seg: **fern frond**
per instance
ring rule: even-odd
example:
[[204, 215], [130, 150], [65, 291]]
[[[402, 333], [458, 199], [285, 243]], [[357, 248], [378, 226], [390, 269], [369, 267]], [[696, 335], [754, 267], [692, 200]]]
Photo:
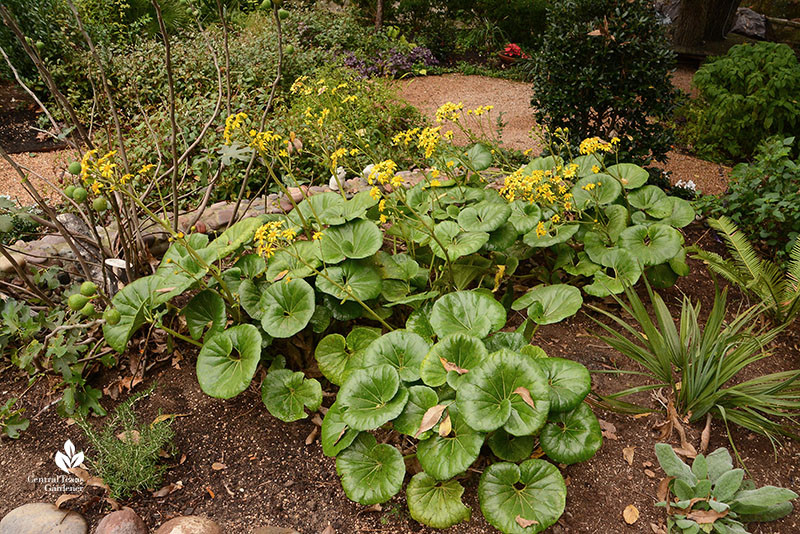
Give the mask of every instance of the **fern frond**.
[[757, 281], [763, 278], [764, 274], [762, 265], [762, 261], [758, 256], [751, 244], [734, 223], [726, 217], [723, 216], [718, 219], [709, 219], [709, 225], [714, 229], [725, 239], [727, 247], [735, 263], [741, 272], [743, 278], [748, 278], [753, 281]]
[[702, 261], [711, 271], [721, 276], [733, 284], [741, 288], [745, 291], [748, 291], [748, 286], [753, 281], [749, 277], [745, 277], [736, 264], [732, 260], [722, 258], [719, 254], [709, 251], [701, 250], [691, 257], [693, 258]]

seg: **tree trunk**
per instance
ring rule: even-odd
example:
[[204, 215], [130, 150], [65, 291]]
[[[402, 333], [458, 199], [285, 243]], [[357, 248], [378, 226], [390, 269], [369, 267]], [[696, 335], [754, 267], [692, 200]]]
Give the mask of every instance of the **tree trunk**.
[[377, 0], [375, 20], [375, 32], [381, 29], [383, 21], [383, 14], [384, 0]]
[[681, 0], [679, 14], [674, 26], [673, 42], [676, 47], [691, 48], [695, 48], [702, 45], [705, 34], [706, 23], [708, 19], [708, 0]]
[[718, 41], [723, 40], [733, 24], [735, 17], [736, 11], [742, 0], [711, 0], [708, 4], [707, 21], [704, 38], [708, 41]]

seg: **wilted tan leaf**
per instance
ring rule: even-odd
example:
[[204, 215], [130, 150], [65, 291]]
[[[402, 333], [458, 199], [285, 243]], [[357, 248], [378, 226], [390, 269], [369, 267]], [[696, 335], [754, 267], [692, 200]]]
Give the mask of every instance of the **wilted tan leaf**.
[[136, 430], [131, 430], [129, 431], [122, 432], [116, 435], [117, 439], [118, 439], [124, 443], [129, 443], [138, 444], [140, 440], [140, 433]]
[[440, 423], [438, 432], [441, 437], [445, 437], [449, 435], [452, 430], [452, 423], [449, 413], [441, 423]]
[[183, 485], [181, 481], [175, 483], [171, 483], [152, 493], [152, 496], [158, 498], [167, 496], [183, 488]]
[[602, 432], [602, 436], [607, 439], [614, 440], [618, 440], [616, 433], [616, 429], [615, 425], [602, 419], [598, 419]]
[[645, 469], [644, 472], [645, 475], [650, 478], [655, 478], [656, 476], [656, 475], [653, 471], [649, 469]]
[[660, 481], [657, 490], [656, 497], [659, 502], [663, 501], [667, 501], [669, 493], [669, 484], [675, 477], [666, 477]]
[[323, 534], [337, 534], [332, 526], [333, 525], [328, 524], [328, 526], [320, 533]]
[[335, 441], [334, 444], [338, 443], [347, 431], [348, 429], [349, 428], [345, 426], [340, 432]]
[[513, 393], [520, 395], [525, 403], [531, 407], [535, 409], [535, 404], [528, 389], [524, 388], [525, 387], [520, 386], [513, 391]]
[[63, 495], [59, 496], [55, 503], [55, 507], [59, 508], [65, 503], [80, 496], [79, 494], [61, 494]]
[[710, 439], [711, 429], [711, 425], [712, 417], [710, 411], [706, 418], [706, 423], [701, 435], [700, 448], [700, 452], [704, 454], [707, 451]]
[[699, 524], [710, 524], [714, 523], [718, 519], [720, 519], [728, 515], [729, 511], [728, 509], [721, 513], [713, 510], [698, 510], [692, 512], [688, 514], [687, 519], [692, 520]]
[[309, 434], [305, 439], [305, 445], [309, 445], [314, 442], [314, 441], [319, 433], [319, 428], [321, 427], [315, 426], [314, 426], [312, 430]]
[[601, 34], [600, 30], [594, 30], [592, 31], [587, 33], [588, 36], [600, 36]]
[[522, 527], [523, 528], [525, 528], [531, 526], [537, 525], [540, 523], [539, 522], [535, 520], [531, 520], [523, 518], [520, 514], [515, 519], [516, 523]]
[[448, 361], [440, 356], [440, 361], [446, 371], [454, 371], [461, 375], [462, 375], [468, 372], [468, 370], [460, 367], [453, 363]]
[[626, 507], [623, 512], [623, 517], [626, 523], [630, 525], [634, 524], [638, 520], [640, 515], [639, 511], [635, 506], [631, 504]]
[[314, 424], [321, 427], [323, 421], [319, 414], [317, 413], [316, 415], [315, 413], [311, 420]]
[[211, 468], [212, 466], [212, 470], [217, 471], [223, 470], [227, 468], [228, 467], [224, 464], [220, 462], [213, 462]]
[[277, 274], [273, 280], [274, 281], [279, 281], [285, 277], [288, 273], [290, 271], [286, 270], [283, 270]]
[[423, 433], [433, 428], [438, 422], [447, 406], [440, 404], [428, 409], [423, 416], [420, 426], [414, 436], [416, 438]]
[[112, 510], [116, 511], [121, 510], [121, 506], [118, 501], [109, 497], [105, 497], [105, 501], [111, 506]]
[[151, 427], [155, 425], [170, 419], [181, 417], [186, 417], [192, 415], [187, 413], [182, 414], [162, 414], [156, 417], [151, 424]]
[[626, 447], [622, 449], [623, 456], [625, 460], [629, 465], [633, 464], [635, 449], [635, 447]]

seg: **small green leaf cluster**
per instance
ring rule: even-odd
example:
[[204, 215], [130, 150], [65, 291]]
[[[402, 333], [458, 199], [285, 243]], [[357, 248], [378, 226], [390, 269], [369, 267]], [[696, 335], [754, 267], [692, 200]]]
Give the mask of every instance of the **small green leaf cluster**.
[[789, 489], [772, 486], [757, 488], [751, 480], [744, 481], [744, 469], [734, 469], [731, 456], [725, 448], [719, 448], [707, 455], [700, 454], [694, 459], [691, 468], [679, 458], [670, 445], [658, 442], [655, 447], [659, 464], [670, 478], [669, 491], [676, 496], [660, 502], [656, 506], [666, 507], [668, 515], [667, 525], [670, 533], [691, 534], [707, 533], [730, 534], [748, 534], [746, 523], [772, 521], [789, 515], [793, 509], [792, 500], [799, 496]]
[[800, 135], [800, 64], [793, 50], [786, 43], [758, 42], [732, 46], [726, 55], [710, 59], [702, 65], [693, 78], [693, 83], [699, 90], [699, 98], [693, 100], [688, 109], [687, 137], [699, 152], [718, 157], [740, 160], [752, 156], [760, 142], [772, 136], [788, 137]]
[[127, 497], [136, 492], [158, 487], [166, 468], [161, 461], [161, 455], [171, 449], [174, 433], [169, 419], [150, 423], [140, 423], [134, 408], [135, 404], [152, 393], [154, 385], [147, 390], [132, 396], [118, 406], [104, 424], [102, 430], [98, 431], [83, 417], [77, 420], [88, 439], [92, 448], [88, 458], [94, 473], [109, 486], [111, 497], [116, 499]]
[[28, 240], [35, 236], [39, 225], [30, 216], [31, 214], [40, 215], [40, 210], [34, 207], [19, 207], [16, 202], [6, 197], [0, 196], [0, 243], [5, 244], [11, 244], [20, 239]]
[[792, 149], [795, 144], [795, 138], [770, 138], [760, 144], [753, 162], [739, 164], [734, 167], [728, 189], [724, 194], [717, 196], [703, 196], [696, 203], [698, 209], [707, 215], [715, 217], [726, 216], [746, 235], [769, 249], [780, 259], [785, 259], [800, 235], [800, 160], [792, 157]]
[[623, 154], [637, 162], [664, 161], [674, 136], [668, 122], [676, 102], [676, 91], [671, 82], [670, 74], [675, 65], [675, 57], [662, 25], [658, 23], [650, 2], [643, 0], [559, 0], [549, 3], [541, 50], [534, 56], [532, 105], [536, 110], [537, 121], [553, 130], [559, 127], [567, 128], [581, 139], [598, 134], [608, 138], [625, 133], [621, 148]]
[[485, 468], [478, 487], [482, 513], [491, 524], [505, 533], [539, 532], [556, 522], [565, 509], [566, 485], [556, 466], [532, 457], [537, 441], [542, 452], [557, 463], [570, 464], [589, 460], [603, 443], [599, 423], [584, 399], [590, 390], [589, 372], [583, 365], [567, 359], [547, 357], [541, 348], [531, 345], [520, 332], [499, 332], [506, 322], [506, 310], [487, 292], [477, 290], [452, 292], [439, 298], [429, 310], [423, 308], [410, 315], [405, 328], [381, 335], [376, 330], [354, 328], [346, 338], [338, 334], [327, 335], [314, 352], [321, 371], [333, 383], [342, 387], [323, 421], [321, 434], [324, 453], [334, 457], [347, 497], [364, 505], [385, 502], [401, 490], [406, 469], [401, 451], [387, 443], [378, 444], [372, 431], [389, 428], [416, 441], [416, 457], [423, 470], [408, 483], [406, 494], [411, 517], [430, 526], [443, 529], [470, 518], [470, 509], [461, 502], [463, 487], [455, 478], [470, 469], [486, 443], [498, 461]]
[[0, 433], [5, 434], [8, 438], [15, 439], [19, 438], [21, 432], [27, 430], [30, 421], [22, 416], [24, 409], [15, 409], [14, 406], [18, 399], [12, 397], [7, 400], [4, 405], [0, 405]]

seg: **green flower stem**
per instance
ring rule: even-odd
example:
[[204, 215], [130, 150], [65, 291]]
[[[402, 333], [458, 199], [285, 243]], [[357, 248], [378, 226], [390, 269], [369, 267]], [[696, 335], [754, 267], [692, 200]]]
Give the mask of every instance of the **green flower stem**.
[[174, 330], [166, 326], [161, 323], [159, 323], [158, 327], [172, 336], [192, 344], [198, 347], [203, 347], [203, 344], [191, 338], [181, 334]]

